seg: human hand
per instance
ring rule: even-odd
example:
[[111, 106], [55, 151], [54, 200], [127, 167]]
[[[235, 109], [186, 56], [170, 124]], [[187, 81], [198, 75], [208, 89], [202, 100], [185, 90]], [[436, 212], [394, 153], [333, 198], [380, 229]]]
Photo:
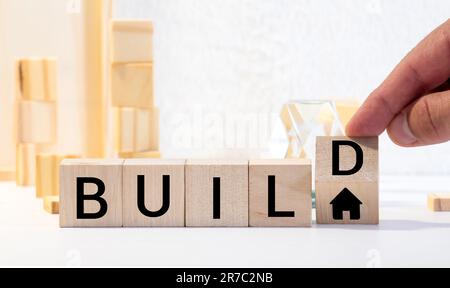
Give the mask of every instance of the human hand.
[[404, 58], [385, 81], [369, 97], [347, 126], [347, 136], [377, 136], [383, 133], [386, 129], [392, 141], [401, 146], [412, 147], [442, 143], [450, 140], [450, 19], [430, 34]]

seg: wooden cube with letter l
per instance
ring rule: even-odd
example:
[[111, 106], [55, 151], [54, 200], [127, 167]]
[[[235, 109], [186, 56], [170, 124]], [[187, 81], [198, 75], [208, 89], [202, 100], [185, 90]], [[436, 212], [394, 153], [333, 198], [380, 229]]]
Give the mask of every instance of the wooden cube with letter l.
[[122, 227], [122, 192], [123, 164], [124, 160], [117, 159], [107, 160], [84, 160], [66, 159], [61, 164], [60, 169], [60, 226], [64, 228], [77, 227]]
[[379, 223], [379, 178], [378, 137], [357, 138], [339, 137], [318, 137], [316, 151], [316, 186], [317, 224], [373, 224], [375, 225]]
[[251, 160], [249, 166], [249, 219], [251, 227], [310, 227], [312, 223], [312, 172], [311, 161], [299, 159], [288, 159], [284, 160]]

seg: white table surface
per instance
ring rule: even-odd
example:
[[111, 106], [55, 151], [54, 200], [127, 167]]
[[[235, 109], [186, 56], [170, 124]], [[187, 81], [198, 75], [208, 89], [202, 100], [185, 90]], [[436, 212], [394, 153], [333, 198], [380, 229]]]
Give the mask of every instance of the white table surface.
[[426, 208], [426, 192], [450, 191], [450, 178], [438, 177], [383, 177], [381, 187], [381, 224], [377, 226], [331, 226], [315, 225], [311, 228], [267, 229], [245, 228], [241, 229], [189, 229], [185, 228], [169, 229], [59, 229], [58, 217], [45, 213], [42, 207], [42, 201], [34, 198], [34, 188], [18, 188], [12, 183], [0, 183], [0, 266], [135, 266], [168, 267], [301, 267], [309, 266], [344, 267], [450, 266], [450, 213], [431, 213]]

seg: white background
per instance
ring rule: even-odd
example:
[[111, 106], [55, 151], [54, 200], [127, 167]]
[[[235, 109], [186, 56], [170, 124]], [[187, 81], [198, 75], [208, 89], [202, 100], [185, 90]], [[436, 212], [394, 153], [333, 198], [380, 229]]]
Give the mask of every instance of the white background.
[[[163, 111], [163, 147], [175, 156], [260, 156], [266, 146], [267, 131], [280, 135], [279, 130], [270, 129], [267, 113], [277, 114], [282, 104], [290, 99], [342, 99], [355, 98], [363, 100], [385, 77], [412, 47], [426, 35], [450, 16], [450, 1], [444, 0], [338, 0], [114, 0], [114, 17], [152, 19], [155, 24], [155, 70], [157, 102]], [[444, 174], [450, 173], [450, 144], [430, 148], [412, 149], [399, 149], [386, 140], [382, 140], [381, 151], [381, 174]], [[254, 129], [250, 129], [252, 139], [241, 140], [240, 132], [226, 133], [226, 123], [235, 123], [240, 116], [249, 121], [256, 117], [260, 119]], [[231, 151], [225, 148], [252, 148]], [[236, 143], [236, 137], [245, 143]]]

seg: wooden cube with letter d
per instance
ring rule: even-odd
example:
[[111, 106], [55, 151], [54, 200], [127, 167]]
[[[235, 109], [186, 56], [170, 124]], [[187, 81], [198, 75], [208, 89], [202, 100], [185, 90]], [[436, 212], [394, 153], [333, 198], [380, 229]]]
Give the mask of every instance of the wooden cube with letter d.
[[317, 224], [379, 224], [379, 182], [378, 137], [359, 138], [337, 137], [317, 137], [316, 162], [316, 170]]

